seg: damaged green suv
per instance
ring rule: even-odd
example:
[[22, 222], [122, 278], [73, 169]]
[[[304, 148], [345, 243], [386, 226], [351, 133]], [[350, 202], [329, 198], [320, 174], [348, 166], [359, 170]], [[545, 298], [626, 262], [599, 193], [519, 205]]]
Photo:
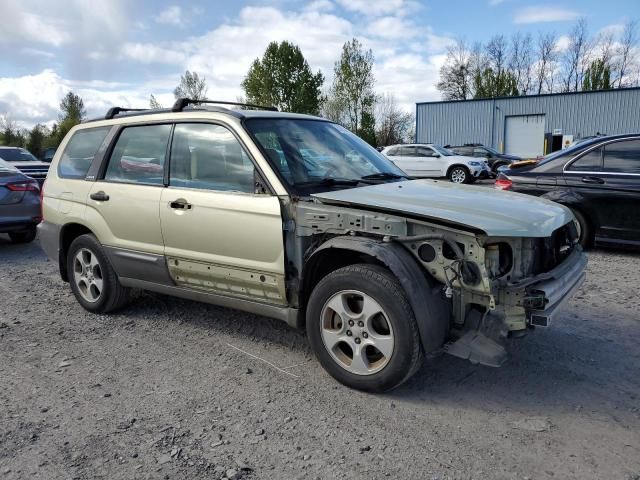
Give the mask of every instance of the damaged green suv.
[[292, 326], [306, 329], [312, 349], [325, 369], [344, 385], [368, 391], [385, 391], [400, 385], [420, 367], [423, 357], [445, 352], [484, 365], [499, 366], [506, 358], [504, 343], [508, 336], [521, 336], [534, 326], [547, 326], [584, 280], [586, 263], [570, 210], [555, 203], [507, 192], [427, 180], [410, 181], [390, 161], [340, 125], [315, 117], [262, 110], [234, 110], [181, 98], [172, 109], [138, 112], [114, 108], [104, 118], [75, 126], [57, 150], [43, 191], [43, 221], [39, 226], [42, 247], [59, 264], [61, 275], [83, 308], [100, 314], [126, 306], [133, 291], [142, 289], [244, 310], [286, 321]]

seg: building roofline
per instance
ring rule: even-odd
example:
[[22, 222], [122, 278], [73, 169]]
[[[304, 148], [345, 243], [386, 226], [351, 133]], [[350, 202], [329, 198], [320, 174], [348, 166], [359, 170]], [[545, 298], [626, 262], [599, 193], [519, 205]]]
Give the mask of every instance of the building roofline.
[[529, 95], [509, 96], [493, 97], [462, 100], [451, 100], [416, 102], [416, 106], [423, 105], [457, 103], [463, 103], [500, 100], [512, 100], [526, 98], [531, 98], [555, 96], [582, 95], [613, 92], [624, 91], [629, 91], [640, 90], [640, 87], [626, 87], [622, 88], [615, 88], [602, 90], [598, 90], [574, 92], [566, 92], [550, 93]]

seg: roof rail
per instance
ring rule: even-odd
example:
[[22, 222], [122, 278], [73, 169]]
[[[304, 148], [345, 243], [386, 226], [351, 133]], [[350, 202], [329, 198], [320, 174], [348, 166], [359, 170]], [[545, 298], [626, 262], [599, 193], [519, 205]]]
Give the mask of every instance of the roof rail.
[[207, 100], [198, 100], [186, 98], [178, 98], [174, 104], [171, 110], [174, 112], [179, 112], [183, 111], [186, 106], [190, 105], [194, 105], [206, 103], [207, 104], [216, 104], [238, 106], [243, 106], [261, 110], [278, 111], [277, 107], [269, 106], [265, 106], [253, 104], [246, 103], [225, 101]]
[[115, 107], [111, 107], [107, 112], [104, 118], [106, 120], [112, 119], [117, 115], [120, 113], [124, 112], [135, 111], [144, 111], [148, 109], [133, 108]]

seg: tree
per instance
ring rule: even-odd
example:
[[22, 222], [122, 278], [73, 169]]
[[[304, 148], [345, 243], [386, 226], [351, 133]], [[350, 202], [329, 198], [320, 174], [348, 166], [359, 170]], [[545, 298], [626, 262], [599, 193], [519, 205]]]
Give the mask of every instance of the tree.
[[180, 83], [174, 90], [174, 95], [176, 99], [181, 98], [188, 98], [194, 100], [205, 100], [208, 88], [206, 84], [206, 79], [203, 75], [202, 79], [197, 73], [186, 70], [184, 75], [181, 75]]
[[448, 47], [446, 59], [440, 70], [440, 80], [436, 86], [443, 94], [444, 100], [465, 100], [472, 97], [472, 83], [473, 79], [471, 61], [472, 54], [464, 40], [458, 39], [454, 45]]
[[366, 136], [370, 135], [369, 127], [370, 117], [364, 118], [365, 114], [373, 116], [373, 110], [375, 102], [373, 66], [374, 58], [371, 50], [364, 51], [361, 44], [356, 38], [344, 44], [340, 58], [334, 65], [334, 79], [331, 94], [335, 105], [343, 109], [341, 113], [341, 122], [354, 133], [361, 135], [363, 126], [367, 128]]
[[149, 108], [152, 109], [162, 109], [163, 107], [157, 100], [153, 94], [150, 94], [149, 104]]
[[534, 70], [534, 90], [536, 94], [541, 94], [546, 86], [549, 93], [553, 91], [553, 73], [555, 69], [555, 64], [557, 56], [556, 46], [557, 40], [555, 33], [550, 32], [545, 34], [540, 33], [537, 42], [536, 58]]
[[280, 110], [299, 113], [318, 114], [322, 102], [321, 87], [324, 81], [324, 77], [320, 71], [314, 74], [299, 47], [287, 41], [279, 43], [275, 42], [270, 43], [261, 59], [255, 59], [241, 85], [246, 95], [248, 103], [252, 103], [275, 106]]
[[573, 28], [569, 36], [569, 45], [563, 57], [563, 75], [562, 84], [565, 92], [578, 92], [583, 82], [585, 72], [588, 67], [588, 61], [591, 45], [588, 36], [586, 21], [584, 19], [580, 19]]
[[74, 125], [79, 123], [86, 117], [86, 112], [83, 100], [80, 96], [75, 94], [71, 90], [62, 98], [60, 105], [61, 112], [59, 116], [60, 120], [63, 121], [67, 120], [72, 121]]
[[586, 91], [593, 90], [602, 90], [611, 88], [610, 75], [610, 69], [603, 59], [596, 59], [591, 64], [591, 65], [587, 70], [584, 77], [582, 90]]
[[414, 115], [408, 112], [403, 111], [397, 106], [395, 98], [392, 93], [387, 93], [380, 96], [376, 105], [376, 117], [375, 121], [376, 127], [376, 144], [379, 146], [385, 146], [412, 141], [410, 132], [414, 122]]
[[530, 34], [524, 35], [518, 32], [511, 37], [511, 44], [509, 64], [508, 68], [514, 74], [518, 90], [521, 95], [526, 95], [530, 92], [533, 80], [532, 77], [532, 71], [533, 67], [532, 62], [532, 38]]
[[616, 52], [618, 59], [616, 73], [617, 87], [621, 88], [625, 86], [629, 83], [627, 78], [629, 71], [633, 65], [635, 60], [633, 53], [637, 45], [637, 21], [631, 20], [626, 23]]
[[478, 72], [474, 78], [475, 98], [485, 98], [509, 96], [519, 96], [516, 78], [510, 71], [504, 71], [500, 73], [495, 72], [492, 68], [487, 68], [481, 72]]
[[5, 114], [0, 115], [0, 145], [20, 147], [26, 147], [26, 134], [25, 130], [19, 127], [18, 123], [9, 116], [6, 112]]
[[39, 124], [36, 124], [29, 133], [26, 148], [34, 155], [39, 158], [44, 150], [45, 149], [44, 145], [48, 133], [43, 125]]

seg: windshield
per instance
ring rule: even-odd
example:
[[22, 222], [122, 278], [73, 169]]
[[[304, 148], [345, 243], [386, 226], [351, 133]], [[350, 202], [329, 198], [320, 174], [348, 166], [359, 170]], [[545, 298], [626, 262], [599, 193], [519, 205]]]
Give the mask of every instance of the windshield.
[[595, 143], [600, 139], [597, 138], [591, 138], [574, 144], [569, 147], [565, 149], [558, 150], [554, 152], [548, 154], [540, 158], [538, 164], [542, 164], [550, 161], [561, 156], [574, 156], [580, 152], [581, 150], [585, 149]]
[[38, 161], [36, 157], [26, 150], [21, 148], [4, 148], [0, 150], [0, 158], [6, 161], [18, 162], [23, 161]]
[[280, 173], [280, 177], [292, 188], [299, 193], [305, 194], [328, 190], [332, 187], [342, 188], [407, 178], [405, 174], [385, 157], [361, 139], [337, 124], [320, 120], [312, 120], [260, 118], [246, 120], [247, 128], [263, 149], [272, 166]]
[[445, 156], [454, 156], [457, 155], [453, 152], [441, 146], [437, 145], [431, 145], [431, 147], [437, 151], [440, 155]]
[[491, 147], [483, 146], [482, 148], [489, 152], [493, 155], [500, 155], [500, 152], [499, 152], [495, 149]]

